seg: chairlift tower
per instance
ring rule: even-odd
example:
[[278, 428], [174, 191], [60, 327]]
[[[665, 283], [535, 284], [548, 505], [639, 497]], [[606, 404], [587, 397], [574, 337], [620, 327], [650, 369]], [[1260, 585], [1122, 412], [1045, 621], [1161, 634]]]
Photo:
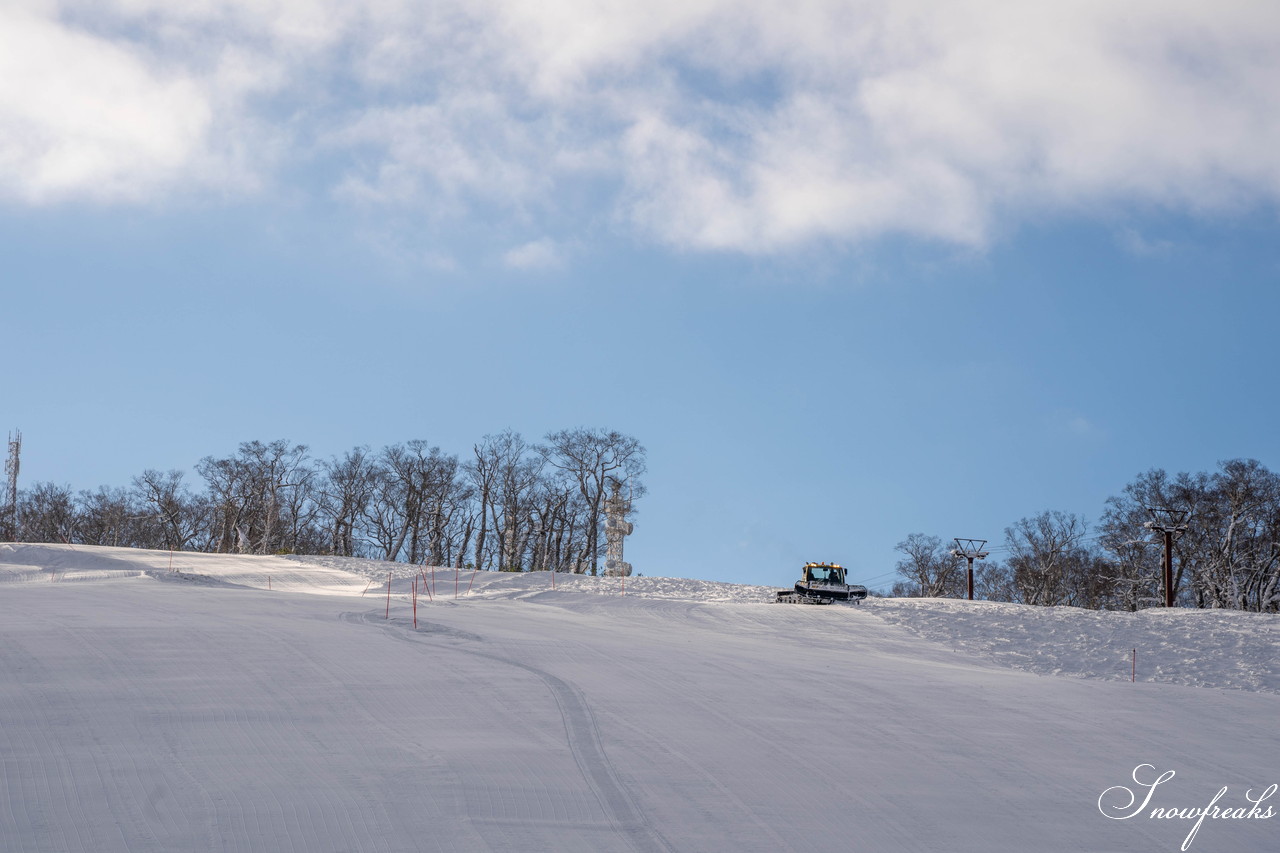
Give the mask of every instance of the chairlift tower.
[[967, 558], [967, 600], [974, 601], [974, 576], [973, 563], [975, 559], [984, 559], [989, 555], [989, 551], [982, 550], [988, 540], [980, 540], [955, 538], [956, 547], [950, 551], [951, 555]]
[[625, 519], [631, 510], [631, 501], [629, 497], [624, 498], [621, 493], [622, 482], [611, 478], [612, 494], [604, 501], [605, 515], [606, 549], [605, 576], [629, 577], [632, 573], [632, 566], [623, 560], [623, 547], [624, 537], [633, 533], [634, 525]]
[[1148, 512], [1152, 515], [1152, 520], [1145, 522], [1143, 527], [1163, 534], [1164, 544], [1163, 581], [1166, 608], [1175, 606], [1172, 576], [1172, 543], [1175, 535], [1180, 535], [1188, 530], [1189, 511], [1163, 507], [1147, 507]]

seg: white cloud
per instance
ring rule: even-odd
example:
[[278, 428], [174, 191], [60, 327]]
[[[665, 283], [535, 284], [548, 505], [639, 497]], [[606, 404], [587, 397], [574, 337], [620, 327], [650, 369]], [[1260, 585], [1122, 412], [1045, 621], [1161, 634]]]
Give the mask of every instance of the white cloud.
[[549, 239], [545, 238], [525, 243], [506, 252], [503, 257], [503, 264], [509, 268], [528, 271], [556, 269], [562, 266], [564, 262], [563, 252], [557, 243]]
[[1137, 257], [1165, 257], [1171, 254], [1175, 248], [1175, 244], [1167, 240], [1146, 237], [1134, 229], [1130, 228], [1124, 228], [1116, 236], [1117, 242], [1124, 249]]
[[338, 198], [436, 217], [549, 221], [577, 231], [605, 217], [655, 240], [682, 248], [768, 253], [819, 241], [852, 242], [897, 232], [981, 247], [997, 222], [1036, 212], [1153, 204], [1191, 213], [1241, 209], [1280, 201], [1280, 5], [1242, 0], [1205, 5], [1201, 0], [1067, 0], [1054, 4], [982, 0], [807, 0], [798, 4], [764, 0], [550, 0], [535, 5], [515, 0], [364, 0], [228, 0], [182, 3], [120, 0], [99, 5], [29, 3], [0, 10], [0, 195], [35, 202], [81, 197], [138, 202], [211, 187], [242, 192], [284, 177], [280, 164], [307, 165]]
[[86, 195], [102, 198], [138, 198], [175, 177], [197, 156], [212, 118], [210, 105], [197, 85], [180, 73], [165, 78], [126, 51], [109, 42], [71, 31], [17, 9], [0, 10], [0, 176], [6, 188], [28, 201], [40, 202], [68, 195]]

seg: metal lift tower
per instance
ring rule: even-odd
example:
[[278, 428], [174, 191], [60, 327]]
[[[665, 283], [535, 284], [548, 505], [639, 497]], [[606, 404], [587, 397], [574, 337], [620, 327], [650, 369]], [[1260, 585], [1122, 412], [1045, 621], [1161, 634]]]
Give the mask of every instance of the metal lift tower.
[[974, 599], [974, 578], [973, 563], [975, 559], [984, 559], [990, 552], [982, 549], [988, 540], [980, 540], [955, 538], [956, 547], [950, 551], [952, 555], [966, 558], [968, 563], [967, 580], [967, 599], [971, 601]]
[[1145, 527], [1163, 534], [1164, 545], [1163, 582], [1166, 607], [1174, 607], [1174, 593], [1172, 575], [1172, 544], [1175, 535], [1180, 535], [1188, 530], [1189, 511], [1160, 507], [1146, 507], [1152, 516], [1152, 520], [1145, 523]]

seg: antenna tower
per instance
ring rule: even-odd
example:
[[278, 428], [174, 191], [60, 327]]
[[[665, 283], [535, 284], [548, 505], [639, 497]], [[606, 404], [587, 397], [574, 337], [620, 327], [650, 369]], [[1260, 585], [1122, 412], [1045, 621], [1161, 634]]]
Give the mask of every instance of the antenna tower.
[[0, 510], [0, 539], [7, 541], [16, 541], [18, 537], [17, 486], [20, 463], [21, 432], [16, 430], [9, 435], [8, 454], [5, 467], [6, 481], [3, 506]]

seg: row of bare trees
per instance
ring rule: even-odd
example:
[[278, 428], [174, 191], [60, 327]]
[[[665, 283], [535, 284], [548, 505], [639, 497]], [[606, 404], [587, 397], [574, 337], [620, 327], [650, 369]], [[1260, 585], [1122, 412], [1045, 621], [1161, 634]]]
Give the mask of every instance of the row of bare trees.
[[[1254, 459], [1238, 459], [1221, 462], [1217, 471], [1172, 476], [1157, 468], [1139, 475], [1117, 496], [1108, 498], [1099, 524], [1093, 530], [1082, 516], [1049, 510], [1006, 527], [1003, 543], [992, 548], [992, 557], [975, 563], [975, 598], [1050, 606], [1060, 605], [1131, 611], [1163, 602], [1163, 538], [1148, 527], [1152, 508], [1176, 509], [1189, 514], [1187, 529], [1173, 541], [1173, 586], [1176, 602], [1182, 606], [1280, 612], [1280, 476]], [[963, 597], [966, 593], [966, 560], [953, 554], [950, 541], [916, 532], [898, 544], [899, 559], [893, 595]]]
[[312, 458], [307, 447], [283, 441], [242, 443], [232, 456], [203, 458], [194, 466], [204, 488], [191, 489], [183, 472], [147, 470], [126, 487], [74, 492], [68, 487], [42, 481], [19, 493], [19, 538], [23, 540], [218, 552], [323, 554], [508, 571], [547, 570], [596, 573], [602, 556], [603, 503], [611, 480], [625, 483], [633, 498], [644, 494], [645, 450], [635, 438], [611, 430], [578, 428], [549, 433], [534, 445], [512, 430], [485, 436], [464, 459], [417, 439], [376, 450], [361, 446], [327, 459]]

